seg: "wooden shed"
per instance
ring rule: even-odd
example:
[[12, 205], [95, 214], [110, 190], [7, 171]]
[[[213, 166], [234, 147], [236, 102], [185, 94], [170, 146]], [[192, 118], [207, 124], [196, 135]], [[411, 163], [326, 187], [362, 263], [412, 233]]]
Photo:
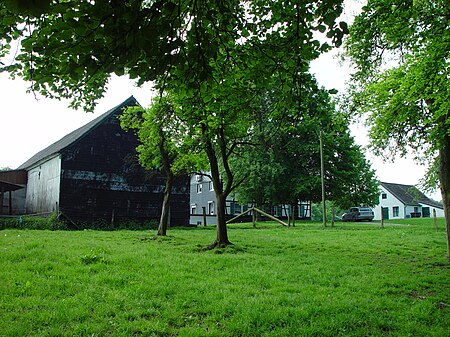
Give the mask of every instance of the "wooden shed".
[[[18, 168], [27, 171], [28, 180], [26, 194], [26, 213], [61, 212], [73, 220], [92, 221], [103, 219], [110, 221], [114, 219], [158, 219], [160, 215], [164, 186], [164, 177], [161, 173], [144, 171], [138, 163], [136, 151], [138, 140], [132, 131], [125, 132], [120, 126], [118, 118], [125, 107], [138, 104], [134, 97], [130, 97], [122, 103], [85, 125], [74, 131], [35, 155]], [[187, 225], [189, 221], [189, 180], [187, 176], [178, 181], [173, 190], [171, 206], [171, 225]]]
[[27, 183], [27, 172], [24, 170], [8, 170], [4, 171], [0, 171], [0, 216], [5, 215], [11, 215], [22, 214], [25, 209], [26, 183]]

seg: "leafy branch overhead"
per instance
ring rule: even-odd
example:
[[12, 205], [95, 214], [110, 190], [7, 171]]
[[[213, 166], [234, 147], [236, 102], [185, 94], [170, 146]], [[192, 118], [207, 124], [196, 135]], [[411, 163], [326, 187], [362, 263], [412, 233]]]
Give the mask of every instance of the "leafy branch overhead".
[[447, 1], [441, 0], [433, 1], [369, 0], [367, 4], [350, 29], [350, 34], [346, 44], [346, 52], [356, 68], [352, 81], [349, 109], [352, 113], [367, 114], [372, 147], [378, 154], [411, 153], [430, 164], [428, 183], [439, 181], [446, 215], [447, 229], [448, 255], [450, 256], [450, 93], [450, 70], [449, 66], [450, 46], [450, 32], [449, 28], [450, 8]]
[[[51, 97], [71, 99], [71, 106], [93, 110], [96, 100], [104, 94], [111, 74], [127, 75], [139, 84], [151, 81], [160, 92], [159, 101], [154, 101], [150, 109], [134, 116], [128, 115], [122, 122], [135, 129], [143, 144], [138, 148], [141, 162], [150, 167], [161, 165], [169, 177], [188, 163], [189, 154], [201, 152], [207, 159], [217, 202], [217, 238], [214, 244], [229, 244], [225, 221], [225, 202], [228, 195], [242, 182], [233, 171], [231, 160], [249, 142], [253, 125], [252, 114], [265, 91], [274, 87], [271, 119], [293, 116], [294, 123], [302, 123], [311, 114], [320, 117], [323, 111], [308, 109], [315, 101], [315, 81], [309, 72], [309, 63], [331, 47], [340, 45], [348, 27], [337, 19], [342, 12], [342, 0], [304, 1], [272, 0], [225, 1], [220, 0], [106, 1], [72, 1], [62, 2], [54, 0], [29, 10], [20, 11], [21, 2], [11, 1], [0, 5], [2, 43], [0, 53], [6, 54], [13, 43], [20, 40], [20, 50], [11, 63], [2, 65], [0, 69], [30, 81], [32, 91]], [[193, 151], [179, 151], [192, 145]]]
[[[0, 3], [0, 34], [1, 38], [0, 57], [8, 54], [16, 43], [21, 43], [17, 53], [13, 52], [13, 60], [2, 64], [0, 70], [31, 81], [30, 89], [49, 97], [70, 99], [73, 107], [83, 106], [86, 110], [92, 110], [96, 100], [104, 95], [110, 74], [126, 75], [137, 80], [138, 84], [158, 80], [161, 86], [170, 78], [185, 83], [189, 92], [198, 90], [209, 83], [222, 81], [212, 69], [218, 61], [223, 68], [239, 67], [243, 70], [252, 71], [256, 82], [265, 80], [258, 77], [257, 69], [276, 74], [286, 82], [288, 77], [295, 81], [301, 77], [297, 70], [306, 71], [308, 62], [334, 45], [340, 45], [347, 28], [345, 23], [336, 21], [342, 10], [342, 2], [337, 0], [300, 2], [293, 4], [289, 1], [211, 1], [207, 0], [159, 1], [130, 0], [126, 1], [71, 1], [41, 0], [33, 3], [21, 0], [11, 0]], [[241, 52], [248, 55], [246, 63], [239, 63], [235, 57], [237, 43]], [[329, 38], [327, 42], [319, 41], [313, 31], [324, 33]]]

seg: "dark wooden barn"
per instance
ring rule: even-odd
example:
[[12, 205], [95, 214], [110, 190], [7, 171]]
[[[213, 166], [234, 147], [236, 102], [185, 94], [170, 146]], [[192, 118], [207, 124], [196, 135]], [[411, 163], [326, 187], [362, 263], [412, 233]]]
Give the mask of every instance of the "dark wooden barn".
[[[131, 97], [124, 102], [82, 127], [74, 131], [35, 155], [18, 168], [28, 171], [28, 179], [26, 195], [26, 213], [60, 212], [74, 221], [94, 221], [100, 219], [119, 221], [121, 219], [159, 219], [162, 202], [162, 194], [164, 187], [164, 178], [160, 173], [144, 171], [138, 163], [136, 151], [137, 139], [132, 131], [126, 132], [121, 129], [118, 117], [125, 107], [139, 104]], [[178, 180], [174, 187], [172, 196], [170, 221], [171, 225], [189, 225], [189, 177]]]

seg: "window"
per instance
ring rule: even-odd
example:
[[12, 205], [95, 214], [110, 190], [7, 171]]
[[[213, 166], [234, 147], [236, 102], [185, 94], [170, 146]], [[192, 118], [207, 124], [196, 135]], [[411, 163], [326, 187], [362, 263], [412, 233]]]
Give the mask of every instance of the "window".
[[236, 203], [234, 204], [235, 206], [234, 213], [232, 214], [240, 214], [242, 210], [241, 209], [241, 205], [240, 205]]
[[387, 199], [387, 194], [386, 193], [382, 193], [381, 197], [383, 198], [381, 199]]
[[209, 188], [209, 191], [214, 191], [214, 188], [212, 180], [211, 182], [210, 180], [208, 184]]
[[399, 206], [394, 206], [392, 209], [393, 213], [393, 217], [399, 217]]
[[196, 205], [191, 205], [191, 214], [196, 214]]
[[214, 213], [214, 201], [209, 201], [208, 204], [208, 214], [213, 215]]
[[283, 206], [281, 205], [277, 205], [275, 206], [274, 207], [274, 216], [281, 216], [283, 215], [282, 210], [283, 212]]
[[202, 191], [202, 184], [200, 183], [198, 184], [197, 185], [197, 193], [201, 193]]

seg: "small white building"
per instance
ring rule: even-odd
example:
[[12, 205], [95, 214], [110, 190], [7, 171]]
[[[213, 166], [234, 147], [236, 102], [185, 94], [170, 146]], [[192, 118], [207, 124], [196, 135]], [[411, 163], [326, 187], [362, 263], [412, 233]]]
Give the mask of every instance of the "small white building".
[[432, 217], [435, 210], [437, 217], [444, 217], [443, 205], [428, 198], [414, 186], [390, 183], [380, 182], [380, 195], [379, 204], [374, 208], [375, 216], [374, 220], [381, 220], [382, 213], [384, 219], [398, 219], [420, 217]]

